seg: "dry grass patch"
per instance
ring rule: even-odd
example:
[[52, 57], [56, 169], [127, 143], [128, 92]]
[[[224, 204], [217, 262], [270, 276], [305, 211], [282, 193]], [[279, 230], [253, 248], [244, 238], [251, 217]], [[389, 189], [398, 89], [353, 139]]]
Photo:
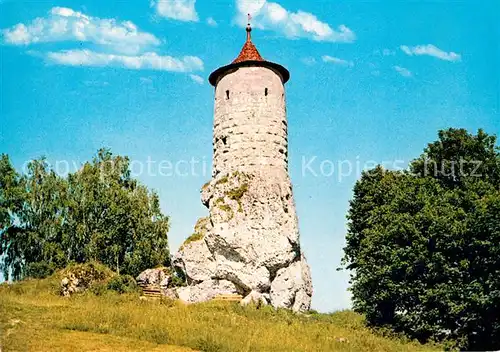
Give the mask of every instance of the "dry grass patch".
[[66, 299], [54, 294], [54, 279], [28, 282], [0, 288], [0, 322], [2, 330], [1, 342], [4, 351], [97, 351], [187, 351], [191, 350], [209, 351], [271, 351], [275, 352], [306, 351], [431, 351], [438, 350], [435, 346], [423, 345], [398, 339], [388, 339], [375, 334], [364, 326], [362, 317], [350, 311], [328, 314], [295, 315], [287, 311], [276, 311], [267, 307], [260, 309], [253, 307], [243, 308], [236, 304], [217, 302], [187, 306], [170, 301], [139, 301], [138, 296], [110, 294], [99, 296], [87, 294]]

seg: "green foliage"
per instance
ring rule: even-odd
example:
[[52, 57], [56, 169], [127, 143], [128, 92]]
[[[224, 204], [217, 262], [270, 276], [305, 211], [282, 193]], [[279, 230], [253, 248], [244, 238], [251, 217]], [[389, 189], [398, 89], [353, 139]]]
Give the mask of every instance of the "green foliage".
[[186, 281], [185, 277], [183, 273], [179, 273], [175, 272], [171, 277], [171, 281], [169, 285], [169, 286], [174, 287], [181, 287], [186, 286]]
[[206, 352], [218, 352], [222, 351], [224, 348], [223, 344], [218, 343], [216, 338], [212, 336], [207, 336], [205, 337], [200, 337], [195, 343], [195, 348], [198, 350]]
[[132, 276], [128, 275], [116, 275], [109, 280], [107, 284], [107, 289], [113, 291], [120, 293], [120, 294], [138, 292], [138, 286], [135, 280]]
[[114, 156], [107, 150], [101, 149], [92, 162], [86, 162], [80, 170], [64, 178], [57, 175], [49, 166], [43, 158], [29, 163], [27, 175], [20, 175], [15, 171], [5, 154], [0, 159], [0, 254], [3, 258], [2, 268], [6, 278], [17, 280], [30, 276], [40, 277], [64, 267], [70, 262], [83, 263], [94, 260], [104, 263], [118, 272], [135, 276], [146, 268], [169, 264], [169, 254], [167, 234], [169, 227], [169, 219], [161, 213], [158, 195], [130, 177], [128, 157]]
[[486, 182], [493, 185], [498, 185], [500, 181], [500, 163], [498, 155], [498, 149], [495, 136], [489, 135], [480, 129], [476, 135], [472, 135], [463, 129], [451, 129], [439, 131], [439, 140], [429, 144], [422, 155], [411, 164], [410, 168], [413, 173], [422, 177], [431, 176], [437, 179], [446, 187], [456, 187], [463, 188], [467, 186], [471, 183], [480, 182]]
[[500, 238], [500, 153], [495, 145], [496, 139], [480, 130], [477, 135], [470, 135], [464, 130], [439, 131], [439, 140], [429, 145], [420, 158], [411, 163], [409, 171], [398, 172], [385, 170], [380, 166], [364, 174], [354, 187], [354, 198], [351, 202], [348, 217], [349, 223], [344, 262], [352, 271], [351, 278], [354, 309], [366, 315], [368, 323], [380, 327], [385, 326], [423, 341], [433, 340], [446, 341], [450, 347], [480, 350], [500, 348]]
[[55, 267], [54, 263], [41, 262], [38, 262], [34, 263], [29, 263], [26, 267], [26, 276], [30, 278], [39, 279], [48, 277], [54, 273], [55, 271]]
[[104, 282], [108, 280], [116, 275], [113, 271], [106, 266], [100, 263], [91, 261], [87, 263], [81, 264], [72, 263], [67, 267], [59, 272], [59, 276], [64, 277], [74, 276], [79, 279], [83, 286], [91, 286], [95, 282]]

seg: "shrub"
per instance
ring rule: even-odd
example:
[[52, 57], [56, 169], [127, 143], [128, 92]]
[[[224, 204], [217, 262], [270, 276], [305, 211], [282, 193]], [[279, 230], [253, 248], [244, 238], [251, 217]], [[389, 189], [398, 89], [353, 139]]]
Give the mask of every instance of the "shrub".
[[37, 262], [35, 263], [31, 263], [27, 265], [26, 272], [26, 276], [32, 278], [37, 279], [41, 279], [46, 278], [52, 275], [55, 271], [55, 265], [52, 264], [54, 263], [41, 262]]
[[179, 287], [186, 286], [186, 281], [185, 277], [183, 273], [175, 272], [171, 277], [171, 281], [169, 285], [169, 286], [174, 287]]
[[128, 275], [116, 275], [110, 279], [107, 283], [107, 289], [113, 291], [120, 293], [120, 294], [138, 292], [138, 286], [135, 280], [132, 276]]

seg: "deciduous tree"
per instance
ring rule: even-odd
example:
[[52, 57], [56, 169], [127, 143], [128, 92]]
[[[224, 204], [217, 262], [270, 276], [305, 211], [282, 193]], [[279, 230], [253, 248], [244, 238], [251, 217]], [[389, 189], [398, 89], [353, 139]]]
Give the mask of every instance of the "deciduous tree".
[[376, 326], [387, 326], [423, 341], [431, 339], [448, 342], [453, 346], [466, 349], [483, 350], [500, 347], [500, 156], [495, 137], [480, 131], [475, 136], [464, 130], [451, 129], [439, 132], [439, 140], [430, 144], [421, 156], [411, 164], [409, 170], [400, 172], [385, 170], [380, 166], [363, 174], [355, 186], [348, 216], [349, 222], [344, 262], [350, 270], [354, 309], [365, 314], [369, 323]]
[[169, 219], [161, 213], [158, 195], [130, 177], [128, 158], [112, 155], [110, 151], [101, 149], [92, 162], [85, 163], [80, 170], [65, 177], [58, 176], [43, 159], [29, 162], [27, 175], [21, 175], [16, 172], [5, 154], [0, 161], [0, 225], [1, 231], [0, 246], [5, 276], [19, 279], [28, 276], [42, 277], [72, 262], [80, 263], [97, 260], [122, 273], [135, 275], [145, 268], [169, 264], [169, 253], [167, 233], [169, 229]]

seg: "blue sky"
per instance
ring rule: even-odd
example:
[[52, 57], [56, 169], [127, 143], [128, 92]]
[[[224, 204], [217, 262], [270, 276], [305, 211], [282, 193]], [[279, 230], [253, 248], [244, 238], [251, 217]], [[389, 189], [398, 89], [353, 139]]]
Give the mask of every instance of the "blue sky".
[[[379, 161], [389, 167], [401, 167], [420, 154], [426, 143], [435, 140], [439, 128], [464, 127], [471, 131], [483, 128], [489, 133], [500, 134], [500, 7], [497, 1], [307, 1], [281, 0], [277, 2], [229, 0], [209, 1], [196, 0], [149, 1], [4, 1], [0, 3], [0, 120], [0, 152], [8, 153], [17, 168], [21, 169], [27, 160], [45, 155], [52, 164], [65, 160], [77, 166], [92, 157], [101, 146], [110, 147], [114, 153], [128, 156], [133, 160], [136, 176], [160, 194], [162, 208], [172, 219], [170, 242], [174, 251], [191, 232], [196, 220], [208, 213], [200, 202], [200, 188], [210, 177], [213, 107], [213, 88], [206, 82], [210, 72], [234, 59], [245, 41], [245, 13], [252, 12], [254, 27], [253, 38], [263, 58], [286, 66], [292, 74], [287, 89], [291, 173], [300, 223], [302, 244], [312, 268], [314, 289], [313, 307], [322, 311], [349, 308], [348, 273], [336, 271], [342, 255], [348, 205], [359, 170]], [[160, 161], [179, 170], [160, 174]]]

